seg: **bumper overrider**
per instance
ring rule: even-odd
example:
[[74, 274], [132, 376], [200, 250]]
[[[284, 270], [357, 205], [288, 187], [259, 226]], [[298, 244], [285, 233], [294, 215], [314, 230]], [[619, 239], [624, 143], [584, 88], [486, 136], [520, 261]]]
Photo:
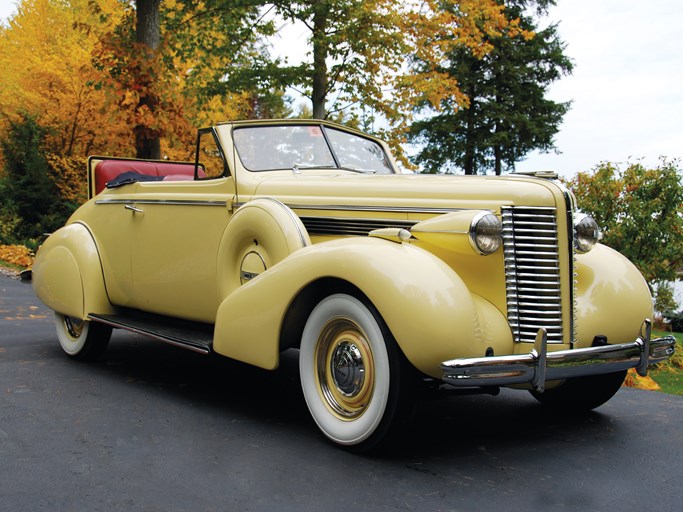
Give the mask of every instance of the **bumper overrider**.
[[535, 391], [543, 392], [546, 382], [608, 373], [635, 368], [641, 377], [647, 374], [648, 366], [668, 359], [674, 353], [676, 341], [673, 336], [651, 339], [651, 322], [645, 319], [639, 336], [634, 342], [549, 352], [545, 329], [540, 329], [536, 337], [534, 347], [529, 354], [456, 359], [441, 363], [444, 382], [457, 387], [509, 386], [528, 383]]

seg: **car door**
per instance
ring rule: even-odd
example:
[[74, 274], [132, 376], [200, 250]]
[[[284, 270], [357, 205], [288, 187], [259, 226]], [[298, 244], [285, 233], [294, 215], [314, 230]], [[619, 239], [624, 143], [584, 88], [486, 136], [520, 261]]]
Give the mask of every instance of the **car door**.
[[140, 183], [135, 206], [139, 211], [135, 213], [135, 220], [132, 224], [131, 272], [134, 292], [134, 307], [149, 312], [203, 322], [214, 323], [219, 300], [216, 282], [216, 261], [220, 240], [230, 217], [235, 191], [235, 186], [213, 131], [201, 131], [199, 147], [200, 165], [206, 172], [191, 181], [163, 181]]

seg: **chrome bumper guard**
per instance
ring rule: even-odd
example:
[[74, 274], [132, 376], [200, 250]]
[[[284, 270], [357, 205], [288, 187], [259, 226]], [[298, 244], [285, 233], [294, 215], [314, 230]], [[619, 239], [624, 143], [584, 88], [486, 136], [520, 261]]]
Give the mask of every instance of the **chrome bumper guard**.
[[647, 319], [643, 324], [639, 337], [633, 342], [621, 344], [548, 352], [547, 334], [544, 329], [539, 330], [535, 341], [534, 348], [529, 354], [456, 359], [441, 363], [444, 382], [457, 387], [509, 386], [519, 384], [530, 384], [533, 389], [539, 392], [544, 390], [546, 381], [551, 381], [609, 373], [634, 368], [642, 376], [647, 375], [648, 366], [666, 360], [674, 353], [676, 341], [673, 336], [651, 339], [651, 322]]

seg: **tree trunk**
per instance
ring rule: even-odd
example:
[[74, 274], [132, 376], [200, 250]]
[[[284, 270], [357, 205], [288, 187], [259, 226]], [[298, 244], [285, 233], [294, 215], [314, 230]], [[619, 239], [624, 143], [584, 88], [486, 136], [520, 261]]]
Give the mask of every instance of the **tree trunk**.
[[160, 43], [160, 0], [136, 0], [137, 19], [136, 22], [136, 39], [138, 43], [144, 44], [153, 50], [157, 49]]
[[[137, 42], [148, 47], [147, 58], [151, 60], [155, 59], [155, 51], [160, 45], [160, 0], [136, 0], [136, 10], [137, 14], [136, 27], [136, 38]], [[134, 129], [137, 158], [152, 159], [161, 159], [160, 140], [160, 134], [144, 125], [137, 125]], [[148, 92], [139, 99], [138, 108], [145, 107], [155, 114], [160, 99], [151, 89], [152, 83], [147, 83], [145, 88]]]
[[496, 176], [500, 176], [502, 171], [502, 151], [500, 145], [496, 144], [494, 147], [494, 170]]
[[314, 27], [313, 34], [313, 69], [312, 92], [312, 102], [313, 118], [318, 119], [324, 119], [326, 116], [325, 107], [328, 83], [328, 77], [326, 61], [327, 53], [327, 38], [326, 33], [329, 11], [325, 0], [316, 0], [313, 22]]
[[470, 106], [465, 110], [466, 122], [466, 129], [465, 152], [463, 164], [465, 175], [473, 175], [477, 173], [475, 160], [476, 152], [476, 136], [475, 132], [476, 128], [476, 115], [474, 111], [476, 98], [476, 92], [474, 86], [469, 89], [468, 93], [470, 100]]

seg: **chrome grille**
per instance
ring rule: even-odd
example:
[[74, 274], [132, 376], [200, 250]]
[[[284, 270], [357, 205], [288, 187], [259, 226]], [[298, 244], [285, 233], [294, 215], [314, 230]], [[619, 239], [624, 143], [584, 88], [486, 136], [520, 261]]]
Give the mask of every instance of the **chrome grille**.
[[539, 207], [502, 207], [502, 214], [508, 319], [516, 341], [533, 343], [539, 329], [544, 327], [548, 331], [548, 343], [563, 343], [561, 288], [557, 220], [556, 209]]

